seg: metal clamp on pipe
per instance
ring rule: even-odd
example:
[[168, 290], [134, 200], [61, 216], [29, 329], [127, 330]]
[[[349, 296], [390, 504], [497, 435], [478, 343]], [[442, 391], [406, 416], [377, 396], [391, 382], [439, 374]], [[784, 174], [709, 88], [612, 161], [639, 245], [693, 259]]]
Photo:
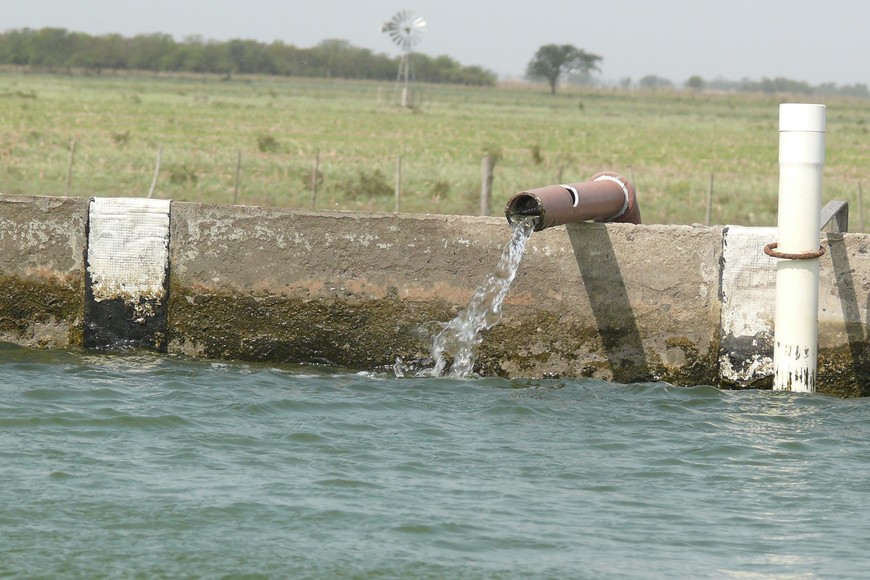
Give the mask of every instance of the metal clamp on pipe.
[[611, 172], [603, 172], [595, 175], [587, 181], [573, 184], [555, 185], [519, 192], [510, 199], [505, 210], [506, 217], [510, 223], [524, 219], [535, 219], [534, 231], [539, 231], [555, 225], [586, 221], [607, 222], [621, 222], [637, 224], [641, 222], [640, 211], [637, 203], [635, 190], [631, 183], [619, 174]]

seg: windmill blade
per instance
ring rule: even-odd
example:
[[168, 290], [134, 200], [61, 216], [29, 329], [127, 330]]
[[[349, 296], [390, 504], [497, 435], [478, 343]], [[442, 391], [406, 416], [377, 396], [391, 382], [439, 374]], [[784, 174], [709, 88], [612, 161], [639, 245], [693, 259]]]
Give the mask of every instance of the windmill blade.
[[412, 28], [420, 31], [421, 33], [425, 29], [426, 25], [426, 21], [421, 17], [416, 17], [411, 21], [410, 26]]
[[413, 18], [413, 14], [409, 11], [405, 10], [397, 13], [388, 21], [382, 25], [382, 32], [388, 32], [401, 29], [402, 25], [410, 19]]
[[422, 33], [426, 26], [425, 20], [408, 10], [402, 10], [395, 14], [392, 19], [382, 25], [381, 31], [387, 33], [394, 42], [405, 51], [409, 51], [414, 46], [420, 42]]
[[400, 24], [404, 24], [410, 21], [414, 18], [414, 13], [409, 10], [401, 10], [395, 14], [392, 20]]
[[415, 17], [406, 27], [406, 36], [411, 46], [414, 46], [420, 42], [422, 34], [425, 30], [426, 24], [425, 20], [421, 17]]
[[394, 42], [402, 48], [406, 48], [406, 34], [401, 30], [399, 29], [389, 30], [389, 35]]

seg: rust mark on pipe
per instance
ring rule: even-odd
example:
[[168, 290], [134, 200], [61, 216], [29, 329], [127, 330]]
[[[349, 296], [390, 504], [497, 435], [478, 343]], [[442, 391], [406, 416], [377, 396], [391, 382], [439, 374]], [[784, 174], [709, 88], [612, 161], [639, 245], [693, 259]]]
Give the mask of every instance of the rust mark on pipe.
[[586, 221], [640, 223], [641, 219], [635, 190], [631, 183], [619, 174], [612, 172], [600, 172], [584, 182], [570, 184], [554, 185], [518, 192], [509, 201], [505, 210], [506, 217], [511, 222], [530, 217], [536, 218], [534, 230], [538, 231], [557, 225]]
[[763, 250], [766, 255], [774, 258], [794, 260], [813, 259], [818, 258], [825, 254], [825, 249], [821, 244], [817, 251], [813, 251], [798, 253], [784, 253], [777, 250], [778, 246], [778, 242], [773, 242], [764, 246]]

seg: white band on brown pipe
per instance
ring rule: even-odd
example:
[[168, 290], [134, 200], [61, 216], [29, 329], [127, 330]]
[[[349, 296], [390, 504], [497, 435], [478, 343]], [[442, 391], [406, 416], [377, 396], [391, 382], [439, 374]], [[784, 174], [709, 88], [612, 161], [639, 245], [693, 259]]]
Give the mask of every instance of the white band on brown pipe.
[[630, 197], [628, 188], [620, 176], [618, 176], [607, 174], [603, 174], [593, 180], [594, 181], [608, 180], [617, 183], [621, 188], [624, 194], [624, 203], [622, 208], [619, 213], [609, 220], [607, 221], [613, 221], [625, 214], [629, 207]]
[[576, 188], [572, 185], [562, 184], [561, 186], [568, 190], [572, 195], [573, 202], [571, 207], [577, 207], [579, 203], [579, 195]]

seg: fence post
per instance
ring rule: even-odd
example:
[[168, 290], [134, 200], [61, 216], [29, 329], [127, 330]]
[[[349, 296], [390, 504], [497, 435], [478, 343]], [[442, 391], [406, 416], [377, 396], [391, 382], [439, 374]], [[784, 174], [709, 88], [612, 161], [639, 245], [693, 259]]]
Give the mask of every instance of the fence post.
[[858, 181], [857, 186], [857, 195], [859, 218], [859, 231], [864, 233], [864, 221], [863, 202], [862, 185], [860, 181]]
[[152, 198], [153, 197], [158, 180], [160, 169], [161, 164], [163, 147], [160, 144], [158, 151], [156, 160], [154, 173], [151, 185], [149, 189], [148, 198]]
[[316, 211], [316, 204], [317, 190], [319, 167], [319, 151], [316, 151], [315, 156], [313, 167], [312, 176], [311, 190], [312, 196], [311, 200], [312, 210]]
[[70, 152], [67, 175], [66, 180], [65, 191], [65, 195], [69, 196], [70, 195], [74, 161], [76, 148], [76, 140], [72, 139], [70, 146]]
[[482, 184], [480, 202], [480, 216], [490, 216], [492, 186], [493, 184], [494, 156], [487, 154], [482, 161]]
[[395, 212], [398, 213], [400, 212], [400, 205], [402, 186], [401, 188], [402, 170], [402, 159], [400, 154], [396, 158], [395, 183]]
[[241, 150], [237, 150], [236, 168], [235, 177], [235, 182], [233, 198], [233, 205], [237, 204], [240, 191], [240, 182], [241, 162], [242, 154]]
[[714, 186], [714, 174], [711, 172], [710, 174], [706, 202], [705, 225], [711, 225], [712, 203]]

